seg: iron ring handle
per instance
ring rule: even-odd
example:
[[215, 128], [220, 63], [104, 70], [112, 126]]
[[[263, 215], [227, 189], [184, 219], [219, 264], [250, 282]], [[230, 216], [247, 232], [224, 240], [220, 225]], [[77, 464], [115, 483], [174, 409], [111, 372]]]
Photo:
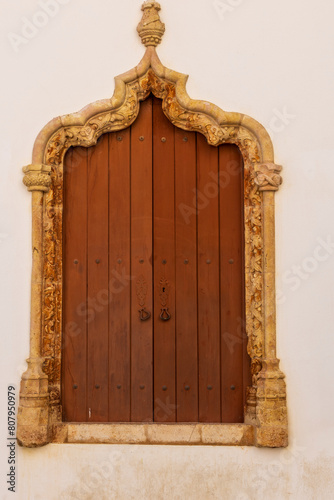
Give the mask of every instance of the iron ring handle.
[[162, 321], [166, 321], [170, 320], [171, 316], [171, 315], [168, 310], [168, 308], [162, 308], [161, 311], [160, 318]]
[[145, 321], [149, 319], [151, 317], [151, 313], [148, 311], [144, 309], [146, 308], [141, 308], [143, 309], [139, 310], [140, 315], [140, 319], [141, 321]]

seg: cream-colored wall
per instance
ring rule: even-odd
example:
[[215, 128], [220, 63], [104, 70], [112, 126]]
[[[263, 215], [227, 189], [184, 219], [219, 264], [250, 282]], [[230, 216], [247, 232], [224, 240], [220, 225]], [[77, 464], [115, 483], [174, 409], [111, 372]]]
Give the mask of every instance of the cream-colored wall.
[[[1, 382], [0, 499], [18, 498], [23, 500], [94, 499], [201, 499], [251, 500], [259, 498], [305, 500], [334, 499], [333, 365], [332, 361], [334, 312], [334, 247], [333, 204], [334, 182], [332, 126], [333, 104], [332, 92], [334, 71], [332, 62], [334, 6], [329, 0], [283, 0], [276, 2], [265, 0], [162, 0], [162, 18], [166, 25], [166, 35], [157, 52], [165, 65], [190, 75], [188, 90], [190, 97], [209, 100], [226, 110], [245, 112], [261, 122], [271, 134], [276, 152], [275, 161], [284, 166], [284, 183], [277, 195], [277, 229], [278, 355], [287, 378], [290, 444], [286, 451], [249, 448], [81, 445], [50, 445], [42, 449], [18, 449], [18, 493], [11, 493], [6, 490], [7, 459], [6, 438], [6, 393], [8, 383], [18, 386], [28, 352], [29, 327], [31, 198], [22, 183], [21, 167], [30, 162], [33, 143], [38, 132], [52, 117], [77, 110], [94, 100], [111, 96], [114, 88], [113, 77], [136, 65], [144, 51], [135, 30], [140, 17], [140, 0], [100, 1], [79, 0], [18, 0], [0, 5], [2, 40], [1, 114], [2, 127], [0, 200], [1, 324]], [[25, 33], [26, 19], [41, 26]]]

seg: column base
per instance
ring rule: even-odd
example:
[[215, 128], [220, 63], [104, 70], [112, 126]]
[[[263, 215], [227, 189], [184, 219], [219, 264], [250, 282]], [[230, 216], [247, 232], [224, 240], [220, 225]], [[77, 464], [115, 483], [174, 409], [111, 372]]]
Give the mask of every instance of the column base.
[[43, 358], [27, 359], [28, 369], [22, 376], [20, 392], [20, 401], [18, 411], [17, 441], [19, 445], [27, 447], [37, 447], [45, 445], [50, 442], [49, 429], [49, 418], [48, 411], [49, 405], [48, 382], [47, 376], [42, 370]]
[[288, 446], [288, 424], [287, 417], [285, 376], [279, 369], [279, 360], [275, 359], [263, 361], [263, 367], [259, 375], [257, 391], [257, 404], [256, 408], [257, 426], [255, 436], [255, 440], [256, 446], [263, 447], [284, 447]]

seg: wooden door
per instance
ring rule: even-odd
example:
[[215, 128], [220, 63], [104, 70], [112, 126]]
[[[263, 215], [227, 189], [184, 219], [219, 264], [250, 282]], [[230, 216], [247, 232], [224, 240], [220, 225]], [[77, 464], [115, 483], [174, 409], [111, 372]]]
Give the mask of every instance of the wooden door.
[[103, 135], [92, 149], [71, 148], [66, 155], [64, 166], [63, 347], [63, 378], [62, 397], [64, 421], [84, 422], [242, 422], [246, 387], [250, 379], [244, 325], [243, 161], [239, 149], [234, 145], [209, 146], [202, 135], [175, 128], [163, 114], [160, 100], [150, 96], [141, 106], [139, 116], [132, 126], [122, 131]]

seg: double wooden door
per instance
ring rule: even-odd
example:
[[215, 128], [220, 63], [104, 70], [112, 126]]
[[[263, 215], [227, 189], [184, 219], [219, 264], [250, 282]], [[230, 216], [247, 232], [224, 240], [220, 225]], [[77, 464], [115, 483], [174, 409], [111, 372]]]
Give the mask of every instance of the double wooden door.
[[94, 148], [71, 148], [65, 158], [64, 183], [63, 331], [62, 403], [64, 420], [83, 422], [243, 422], [244, 391], [250, 377], [244, 330], [243, 195], [243, 164], [240, 152], [235, 145], [209, 146], [202, 135], [175, 128], [163, 114], [161, 100], [150, 96], [141, 106], [138, 118], [129, 129], [103, 135]]

